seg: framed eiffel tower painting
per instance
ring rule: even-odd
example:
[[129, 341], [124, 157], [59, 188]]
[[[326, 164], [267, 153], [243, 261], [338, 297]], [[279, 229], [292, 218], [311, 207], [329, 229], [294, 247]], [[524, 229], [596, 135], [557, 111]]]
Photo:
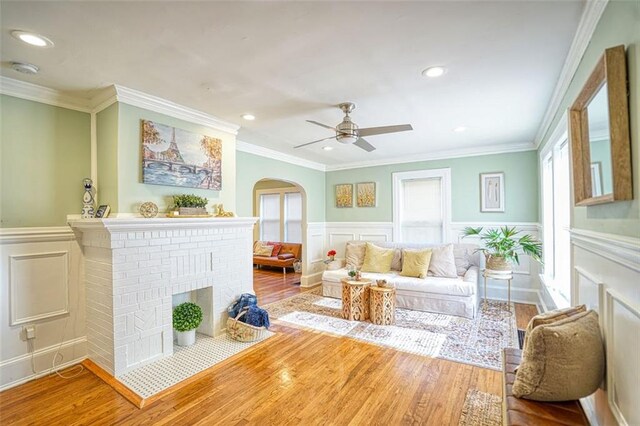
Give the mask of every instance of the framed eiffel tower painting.
[[221, 168], [222, 164], [222, 140], [147, 120], [142, 120], [142, 175], [143, 183], [149, 184], [218, 190], [222, 188]]

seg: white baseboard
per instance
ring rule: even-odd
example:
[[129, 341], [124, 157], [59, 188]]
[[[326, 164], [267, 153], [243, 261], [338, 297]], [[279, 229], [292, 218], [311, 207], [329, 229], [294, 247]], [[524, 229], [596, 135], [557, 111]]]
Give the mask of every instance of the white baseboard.
[[323, 272], [319, 272], [311, 274], [302, 276], [301, 278], [301, 282], [300, 287], [305, 288], [314, 287], [320, 284], [321, 285]]
[[0, 391], [7, 389], [52, 373], [52, 363], [54, 357], [60, 346], [60, 353], [63, 357], [61, 362], [55, 366], [60, 370], [83, 361], [87, 357], [86, 336], [66, 341], [61, 346], [58, 344], [37, 350], [33, 354], [36, 373], [33, 373], [31, 365], [31, 353], [12, 358], [8, 360], [0, 362]]

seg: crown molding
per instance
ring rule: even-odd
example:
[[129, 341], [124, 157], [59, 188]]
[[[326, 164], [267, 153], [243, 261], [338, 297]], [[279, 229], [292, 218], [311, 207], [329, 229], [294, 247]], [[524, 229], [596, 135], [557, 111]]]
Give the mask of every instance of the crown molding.
[[303, 167], [321, 171], [326, 171], [328, 167], [323, 164], [315, 162], [267, 148], [260, 146], [237, 140], [236, 143], [236, 150], [256, 155], [281, 161]]
[[3, 76], [0, 76], [0, 93], [6, 95], [59, 107], [88, 113], [92, 111], [90, 100], [79, 97], [67, 95], [60, 91]]
[[117, 85], [114, 85], [117, 101], [130, 105], [142, 108], [194, 123], [199, 124], [232, 134], [237, 135], [240, 126], [232, 123], [221, 120], [213, 116], [197, 110], [151, 95], [132, 89]]
[[558, 110], [586, 50], [589, 44], [596, 27], [609, 1], [610, 0], [587, 0], [575, 35], [568, 53], [557, 83], [546, 111], [540, 126], [534, 139], [534, 143], [536, 148], [540, 145], [550, 126], [552, 121]]
[[423, 155], [406, 156], [380, 160], [373, 160], [336, 165], [326, 166], [326, 171], [333, 171], [362, 168], [397, 164], [408, 163], [466, 157], [519, 152], [535, 150], [535, 146], [531, 143], [520, 143], [518, 144], [512, 144], [508, 146], [496, 145], [474, 148], [457, 149], [437, 151]]

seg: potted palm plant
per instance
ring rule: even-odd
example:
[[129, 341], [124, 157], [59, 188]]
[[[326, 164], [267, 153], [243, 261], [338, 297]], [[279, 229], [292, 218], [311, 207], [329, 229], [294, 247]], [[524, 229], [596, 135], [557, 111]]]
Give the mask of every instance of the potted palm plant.
[[173, 311], [173, 327], [176, 331], [177, 337], [177, 344], [180, 346], [189, 346], [195, 344], [195, 330], [201, 323], [203, 319], [202, 309], [197, 304], [190, 302], [185, 302], [175, 307]]
[[481, 246], [477, 251], [484, 253], [486, 260], [486, 269], [496, 271], [511, 271], [513, 263], [519, 264], [519, 254], [526, 254], [536, 261], [542, 264], [542, 243], [530, 234], [522, 234], [513, 227], [504, 226], [496, 229], [488, 229], [483, 232], [483, 227], [474, 228], [472, 227], [466, 227], [463, 231], [464, 237], [473, 236], [479, 236], [481, 242]]

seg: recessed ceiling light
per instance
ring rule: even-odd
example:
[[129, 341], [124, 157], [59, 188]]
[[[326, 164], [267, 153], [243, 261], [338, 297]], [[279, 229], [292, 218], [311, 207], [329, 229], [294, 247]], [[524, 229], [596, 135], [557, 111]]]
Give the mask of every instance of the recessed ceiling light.
[[455, 128], [454, 127], [453, 131], [459, 133], [463, 132], [467, 130], [466, 127], [462, 126], [459, 126]]
[[10, 33], [13, 37], [27, 44], [39, 47], [53, 47], [54, 43], [49, 39], [41, 35], [23, 31], [15, 30]]
[[329, 146], [324, 146], [322, 149], [326, 151], [334, 150], [333, 149], [333, 147]]
[[39, 70], [39, 67], [33, 64], [27, 63], [16, 62], [12, 62], [11, 64], [11, 68], [16, 71], [26, 74], [37, 74]]
[[426, 77], [434, 78], [442, 76], [446, 72], [446, 68], [445, 68], [441, 66], [433, 66], [435, 67], [430, 67], [422, 71], [422, 75]]
[[251, 121], [255, 120], [256, 117], [254, 115], [250, 114], [246, 113], [248, 114], [243, 114], [241, 117], [245, 120]]

